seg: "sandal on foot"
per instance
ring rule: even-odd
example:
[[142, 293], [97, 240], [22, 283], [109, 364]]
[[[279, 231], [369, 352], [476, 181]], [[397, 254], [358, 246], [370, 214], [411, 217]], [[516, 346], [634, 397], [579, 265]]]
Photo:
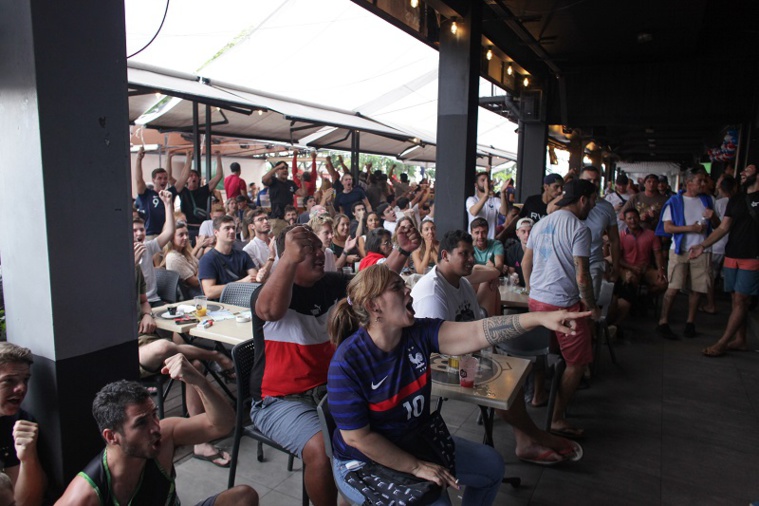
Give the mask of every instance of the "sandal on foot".
[[570, 441], [570, 445], [557, 453], [566, 458], [564, 459], [571, 462], [576, 462], [582, 459], [584, 454], [582, 446], [578, 442], [574, 441]]
[[[193, 454], [193, 458], [196, 459], [210, 462], [216, 466], [222, 468], [226, 468], [230, 467], [231, 461], [231, 457], [224, 456], [226, 452], [221, 449], [217, 447], [213, 447], [217, 452], [211, 455], [207, 455]], [[214, 462], [217, 460], [226, 460], [226, 464], [221, 464]]]
[[[534, 459], [525, 458], [517, 457], [524, 462], [530, 463], [547, 467], [556, 465], [566, 461], [568, 457], [560, 454], [560, 453], [553, 450], [546, 450], [540, 454]], [[561, 459], [557, 460], [550, 460], [549, 457], [553, 455], [558, 455], [562, 457]]]
[[216, 362], [210, 362], [209, 369], [213, 371], [219, 375], [227, 384], [235, 383], [237, 378], [235, 372], [234, 367], [227, 369], [222, 369], [220, 365]]

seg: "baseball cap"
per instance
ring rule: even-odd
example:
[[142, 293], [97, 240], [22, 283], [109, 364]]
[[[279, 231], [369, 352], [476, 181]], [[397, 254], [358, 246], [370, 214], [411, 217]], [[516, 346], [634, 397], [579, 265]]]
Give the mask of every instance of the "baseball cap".
[[559, 182], [563, 184], [564, 180], [559, 174], [549, 174], [545, 176], [543, 180], [543, 184], [549, 185], [554, 183]]
[[516, 226], [516, 230], [519, 230], [525, 227], [531, 227], [534, 225], [534, 221], [530, 218], [526, 217], [519, 219]]
[[596, 193], [597, 189], [595, 185], [588, 180], [574, 179], [565, 184], [563, 188], [563, 196], [556, 205], [559, 207], [563, 207], [575, 203], [582, 197], [589, 197], [595, 193]]

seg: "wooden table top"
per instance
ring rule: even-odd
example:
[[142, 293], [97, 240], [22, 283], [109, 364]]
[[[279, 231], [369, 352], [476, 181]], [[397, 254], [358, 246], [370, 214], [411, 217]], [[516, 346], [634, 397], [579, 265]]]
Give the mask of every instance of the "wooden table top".
[[480, 360], [480, 366], [475, 381], [475, 388], [465, 388], [460, 386], [458, 374], [447, 372], [447, 357], [433, 353], [430, 364], [432, 372], [432, 393], [437, 396], [464, 401], [483, 406], [506, 410], [512, 406], [531, 368], [531, 362], [525, 359], [495, 354], [485, 357], [477, 355]]

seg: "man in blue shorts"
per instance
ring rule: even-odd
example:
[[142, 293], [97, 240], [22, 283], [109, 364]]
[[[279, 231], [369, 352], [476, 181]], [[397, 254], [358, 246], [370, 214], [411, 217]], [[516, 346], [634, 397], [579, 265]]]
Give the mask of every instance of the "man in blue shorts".
[[723, 334], [717, 342], [702, 351], [705, 356], [712, 357], [723, 356], [726, 351], [747, 351], [746, 333], [748, 310], [751, 297], [759, 295], [759, 184], [756, 166], [751, 163], [740, 174], [743, 190], [730, 198], [720, 225], [704, 241], [690, 249], [690, 258], [696, 258], [702, 254], [704, 250], [721, 239], [725, 234], [730, 233], [725, 249], [725, 256], [723, 268], [725, 291], [732, 294], [732, 310]]
[[[93, 403], [93, 414], [107, 446], [72, 481], [56, 505], [90, 506], [128, 504], [142, 505], [157, 504], [176, 506], [180, 505], [175, 486], [174, 451], [177, 446], [194, 444], [226, 436], [234, 428], [235, 414], [229, 403], [183, 355], [178, 354], [166, 360], [162, 372], [197, 391], [204, 405], [204, 413], [188, 418], [172, 417], [158, 420], [156, 407], [147, 390], [138, 383], [124, 380], [108, 384], [97, 394]], [[258, 505], [258, 496], [255, 490], [246, 485], [240, 485], [198, 503], [203, 506]]]
[[[258, 430], [303, 460], [305, 467], [305, 486], [311, 502], [316, 506], [335, 506], [337, 495], [330, 462], [326, 455], [316, 406], [326, 392], [327, 374], [334, 348], [327, 335], [327, 324], [335, 304], [347, 294], [348, 278], [341, 273], [324, 273], [324, 257], [321, 240], [307, 227], [294, 224], [281, 231], [276, 244], [280, 259], [269, 279], [252, 297], [251, 307], [254, 311], [255, 341], [255, 358], [251, 376], [251, 392], [254, 401], [251, 410], [251, 420]], [[398, 273], [412, 252], [418, 246], [421, 238], [414, 229], [397, 234], [399, 247], [390, 254], [385, 264]]]

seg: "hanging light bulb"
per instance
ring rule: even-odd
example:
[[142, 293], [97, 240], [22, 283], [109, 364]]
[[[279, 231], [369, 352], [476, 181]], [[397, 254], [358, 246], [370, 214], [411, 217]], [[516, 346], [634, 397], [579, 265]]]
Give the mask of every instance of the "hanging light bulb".
[[493, 53], [492, 48], [489, 48], [486, 54], [486, 58], [488, 61], [492, 60], [493, 57]]
[[414, 7], [414, 9], [418, 7], [418, 0], [410, 0], [410, 4], [413, 9]]
[[525, 77], [523, 81], [523, 85], [524, 87], [528, 87], [530, 83], [528, 77]]
[[510, 64], [507, 69], [507, 73], [509, 76], [513, 75], [513, 69], [511, 64]]
[[258, 114], [259, 116], [263, 115], [263, 110], [258, 110]]
[[455, 35], [456, 34], [458, 29], [457, 22], [454, 20], [451, 25], [451, 33]]

